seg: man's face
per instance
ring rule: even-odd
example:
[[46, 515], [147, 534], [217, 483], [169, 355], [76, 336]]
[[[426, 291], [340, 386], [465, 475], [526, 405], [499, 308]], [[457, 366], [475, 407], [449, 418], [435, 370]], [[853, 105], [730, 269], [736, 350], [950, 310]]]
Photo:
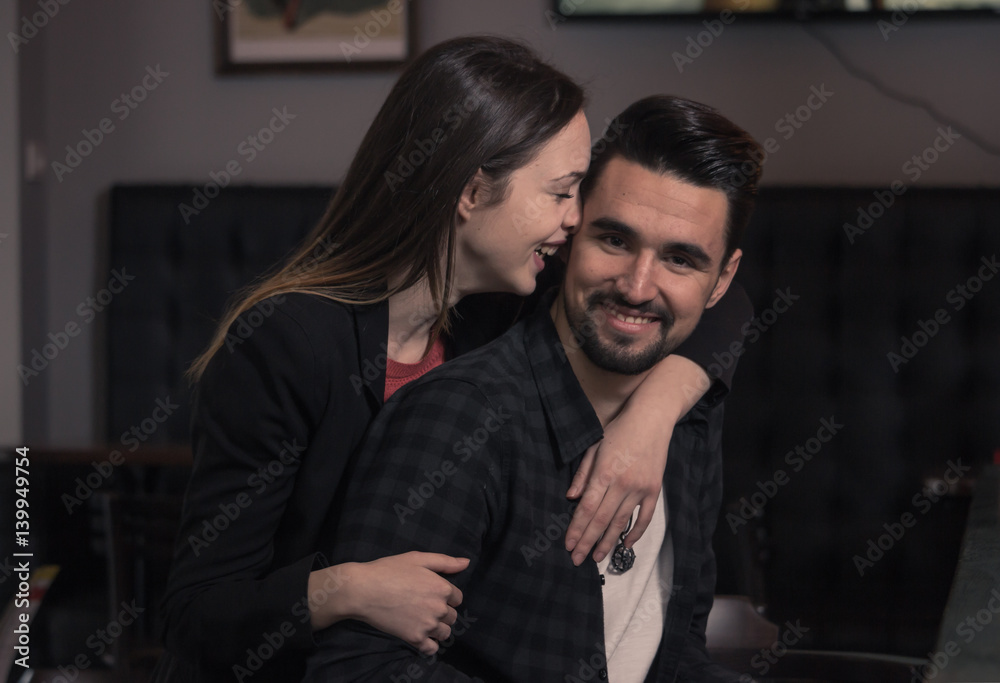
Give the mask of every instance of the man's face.
[[635, 375], [649, 370], [692, 333], [704, 309], [713, 305], [724, 294], [738, 266], [741, 253], [738, 249], [725, 265], [723, 261], [728, 203], [723, 191], [698, 187], [617, 157], [608, 162], [584, 206], [581, 225], [572, 242], [562, 294], [568, 324], [588, 359], [602, 369], [620, 374]]

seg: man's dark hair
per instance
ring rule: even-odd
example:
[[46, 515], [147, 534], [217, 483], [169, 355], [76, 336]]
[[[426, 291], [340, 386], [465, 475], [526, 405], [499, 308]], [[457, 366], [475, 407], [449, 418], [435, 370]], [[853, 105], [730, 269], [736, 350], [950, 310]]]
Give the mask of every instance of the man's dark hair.
[[584, 204], [599, 180], [604, 168], [611, 159], [618, 157], [660, 174], [668, 174], [696, 186], [720, 190], [727, 196], [726, 250], [722, 263], [723, 267], [738, 246], [753, 209], [761, 172], [760, 162], [765, 156], [752, 136], [707, 105], [675, 96], [657, 95], [637, 101], [616, 117], [608, 126], [608, 133], [594, 145], [590, 171], [580, 187]]

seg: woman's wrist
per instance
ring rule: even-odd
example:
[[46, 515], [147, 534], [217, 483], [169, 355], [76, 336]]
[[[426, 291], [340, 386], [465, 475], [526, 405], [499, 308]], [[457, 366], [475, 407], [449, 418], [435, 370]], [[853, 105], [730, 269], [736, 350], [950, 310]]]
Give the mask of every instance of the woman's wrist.
[[675, 423], [690, 411], [711, 386], [712, 380], [702, 367], [690, 359], [675, 354], [671, 354], [658, 363], [650, 374], [640, 385], [629, 400], [629, 408], [638, 414], [653, 420], [668, 418]]
[[314, 631], [326, 628], [341, 620], [357, 618], [358, 611], [354, 603], [350, 585], [355, 573], [356, 563], [345, 563], [310, 572], [308, 581], [307, 596], [310, 613], [310, 622]]

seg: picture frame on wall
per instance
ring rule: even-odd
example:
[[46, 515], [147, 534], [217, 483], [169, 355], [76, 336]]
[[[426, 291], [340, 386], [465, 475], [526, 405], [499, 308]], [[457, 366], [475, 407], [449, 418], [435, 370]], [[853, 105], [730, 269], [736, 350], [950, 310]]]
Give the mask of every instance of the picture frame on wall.
[[273, 71], [326, 71], [393, 68], [408, 60], [413, 49], [413, 0], [213, 0], [212, 5], [216, 20], [216, 71], [221, 74]]

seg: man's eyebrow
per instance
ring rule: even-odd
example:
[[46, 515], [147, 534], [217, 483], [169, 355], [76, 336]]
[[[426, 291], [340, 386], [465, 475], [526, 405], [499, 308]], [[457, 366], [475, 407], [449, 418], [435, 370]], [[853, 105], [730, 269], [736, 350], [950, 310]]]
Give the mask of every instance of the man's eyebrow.
[[667, 253], [674, 252], [678, 252], [686, 255], [690, 258], [702, 269], [706, 269], [712, 266], [712, 259], [701, 247], [695, 244], [684, 242], [672, 242], [663, 245], [662, 251]]
[[629, 225], [613, 218], [607, 217], [599, 217], [591, 222], [590, 225], [599, 230], [610, 231], [619, 233], [625, 236], [633, 238], [637, 237], [637, 231]]
[[[679, 252], [687, 256], [696, 263], [699, 268], [709, 268], [712, 264], [712, 259], [697, 243], [679, 242], [667, 242], [661, 245], [660, 249], [661, 253]], [[618, 220], [608, 217], [601, 217], [593, 220], [590, 224], [594, 229], [618, 233], [625, 237], [638, 239], [638, 232], [631, 226]]]

